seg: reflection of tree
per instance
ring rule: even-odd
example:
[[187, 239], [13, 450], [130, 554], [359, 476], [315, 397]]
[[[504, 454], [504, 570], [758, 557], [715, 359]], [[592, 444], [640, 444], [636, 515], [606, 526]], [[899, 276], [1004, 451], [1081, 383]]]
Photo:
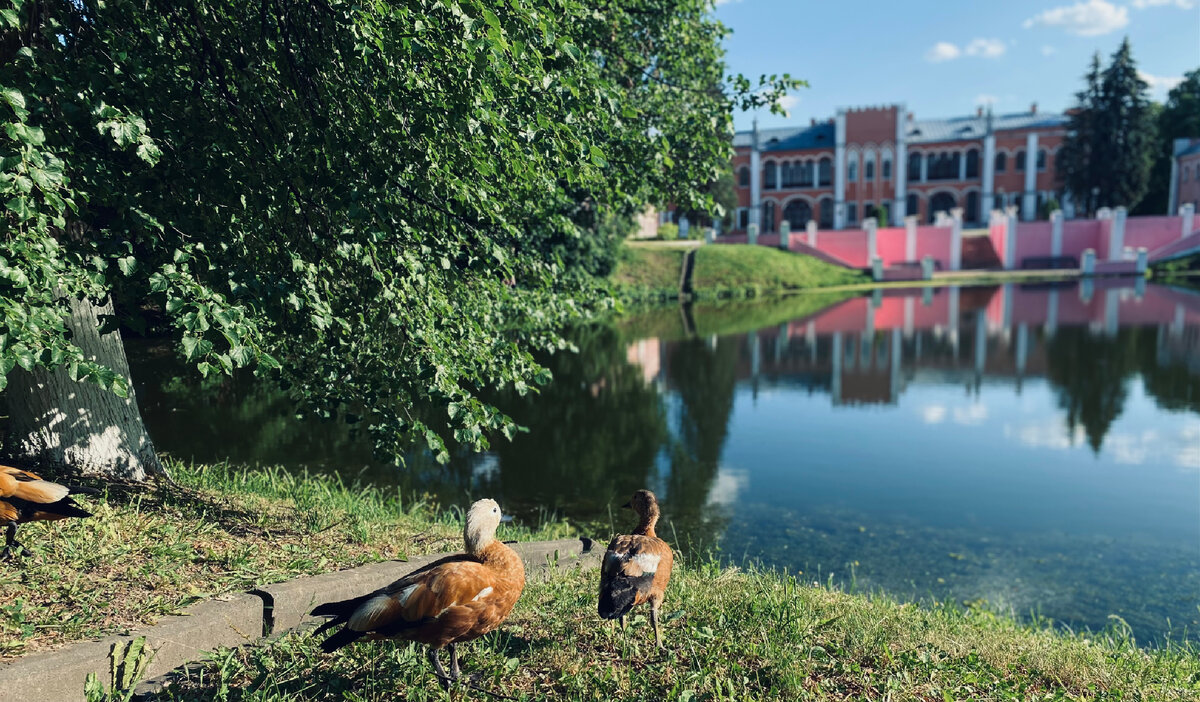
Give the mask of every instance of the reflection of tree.
[[671, 344], [669, 370], [671, 384], [680, 399], [678, 432], [671, 450], [671, 472], [667, 482], [668, 496], [672, 518], [694, 524], [706, 516], [706, 502], [717, 474], [733, 406], [739, 343], [743, 337], [719, 339], [714, 349], [698, 338]]
[[1165, 365], [1160, 365], [1160, 350], [1157, 344], [1170, 342], [1159, 337], [1155, 329], [1142, 329], [1138, 346], [1138, 361], [1147, 394], [1154, 398], [1159, 407], [1173, 411], [1187, 411], [1200, 412], [1200, 377], [1190, 372], [1184, 358], [1168, 358]]
[[640, 368], [629, 363], [619, 334], [611, 327], [598, 325], [580, 329], [570, 335], [580, 353], [560, 352], [544, 361], [553, 373], [553, 382], [535, 394], [497, 398], [497, 405], [530, 431], [519, 434], [511, 442], [499, 437], [491, 442], [500, 459], [500, 469], [506, 497], [528, 507], [553, 508], [568, 504], [575, 515], [602, 516], [613, 501], [620, 505], [633, 491], [647, 486], [653, 465], [666, 433], [664, 410], [655, 387], [646, 384]]
[[1127, 396], [1126, 381], [1137, 368], [1136, 349], [1136, 336], [1133, 330], [1121, 330], [1114, 338], [1091, 334], [1087, 328], [1060, 328], [1048, 343], [1048, 379], [1057, 387], [1059, 404], [1067, 413], [1068, 428], [1073, 435], [1076, 427], [1082, 425], [1093, 450], [1098, 453], [1109, 428], [1121, 413]]

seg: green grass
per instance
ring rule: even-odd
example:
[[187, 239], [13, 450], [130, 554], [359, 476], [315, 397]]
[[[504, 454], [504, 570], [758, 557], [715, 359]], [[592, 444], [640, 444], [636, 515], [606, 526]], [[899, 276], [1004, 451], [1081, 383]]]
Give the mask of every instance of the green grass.
[[814, 291], [801, 294], [767, 297], [751, 300], [741, 298], [698, 302], [690, 306], [690, 316], [693, 326], [689, 331], [684, 312], [677, 306], [658, 306], [615, 317], [614, 323], [626, 338], [634, 340], [654, 337], [663, 341], [673, 341], [695, 336], [723, 335], [738, 334], [806, 317], [853, 296], [858, 293], [841, 291]]
[[[93, 514], [92, 518], [22, 526], [18, 537], [34, 553], [20, 564], [0, 563], [0, 660], [57, 647], [75, 640], [126, 631], [149, 623], [196, 601], [302, 575], [317, 574], [405, 555], [461, 550], [460, 514], [420, 500], [406, 501], [398, 494], [321, 475], [293, 476], [280, 469], [237, 469], [225, 465], [197, 466], [168, 463], [181, 489], [108, 486], [105, 496], [79, 498]], [[552, 523], [535, 529], [505, 527], [503, 538], [520, 540], [560, 538], [572, 532], [564, 523]]]
[[644, 245], [636, 246], [626, 245], [622, 249], [617, 265], [611, 277], [614, 289], [618, 296], [631, 301], [653, 301], [677, 298], [679, 294], [680, 275], [684, 249], [679, 247], [648, 246]]
[[773, 292], [783, 292], [822, 287], [849, 285], [868, 282], [864, 275], [805, 255], [786, 252], [764, 246], [736, 245], [714, 245], [701, 247], [696, 253], [693, 287], [698, 297], [755, 296]]
[[206, 669], [191, 674], [162, 698], [173, 700], [450, 700], [495, 698], [593, 700], [1187, 700], [1200, 695], [1200, 661], [1194, 648], [1139, 649], [1117, 628], [1100, 635], [1063, 635], [1043, 626], [1027, 626], [985, 610], [942, 606], [924, 608], [879, 597], [853, 595], [769, 572], [724, 570], [710, 563], [679, 568], [666, 595], [665, 652], [656, 651], [643, 611], [637, 611], [625, 633], [598, 619], [595, 613], [596, 572], [572, 572], [529, 584], [509, 620], [495, 632], [463, 648], [464, 673], [472, 688], [443, 692], [436, 684], [419, 646], [389, 642], [361, 643], [325, 657], [307, 633], [290, 634], [264, 647], [220, 652]]

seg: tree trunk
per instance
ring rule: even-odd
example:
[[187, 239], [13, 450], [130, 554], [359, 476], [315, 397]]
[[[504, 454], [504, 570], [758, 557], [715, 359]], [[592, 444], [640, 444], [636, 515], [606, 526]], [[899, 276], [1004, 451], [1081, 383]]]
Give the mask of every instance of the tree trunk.
[[99, 362], [125, 378], [129, 388], [129, 398], [122, 398], [90, 382], [75, 382], [70, 379], [65, 368], [49, 371], [39, 368], [29, 373], [17, 367], [10, 375], [6, 393], [9, 425], [5, 442], [6, 453], [13, 458], [38, 465], [137, 481], [145, 480], [149, 475], [164, 472], [144, 425], [138, 408], [120, 333], [116, 331], [100, 336], [98, 315], [113, 314], [111, 297], [102, 305], [93, 305], [89, 300], [68, 298], [71, 315], [66, 321], [75, 341], [88, 359]]

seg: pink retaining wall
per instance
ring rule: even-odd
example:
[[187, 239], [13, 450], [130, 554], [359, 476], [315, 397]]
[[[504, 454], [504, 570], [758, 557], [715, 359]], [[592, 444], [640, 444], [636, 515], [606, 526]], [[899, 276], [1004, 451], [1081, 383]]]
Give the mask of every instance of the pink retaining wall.
[[819, 232], [817, 239], [817, 248], [853, 266], [865, 268], [869, 265], [867, 250], [867, 235], [865, 231], [859, 230], [827, 230]]
[[930, 256], [937, 262], [939, 270], [950, 270], [950, 252], [953, 229], [949, 227], [919, 226], [917, 230], [917, 244], [916, 249], [917, 259], [921, 260], [926, 256]]
[[1146, 217], [1128, 218], [1126, 224], [1125, 245], [1135, 248], [1145, 247], [1151, 252], [1181, 238], [1182, 234], [1183, 218], [1176, 216], [1157, 216], [1155, 217]]
[[1030, 257], [1046, 257], [1051, 255], [1052, 247], [1052, 224], [1046, 221], [1019, 223], [1015, 257], [1015, 261], [1011, 262], [1012, 267], [1020, 268], [1024, 259]]
[[905, 254], [907, 233], [905, 228], [890, 227], [877, 230], [877, 253], [881, 258], [885, 267], [890, 267], [906, 260]]

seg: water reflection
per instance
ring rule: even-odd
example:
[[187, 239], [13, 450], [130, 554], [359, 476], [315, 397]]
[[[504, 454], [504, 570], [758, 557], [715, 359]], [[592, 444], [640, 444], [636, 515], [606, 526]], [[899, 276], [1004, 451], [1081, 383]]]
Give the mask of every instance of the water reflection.
[[672, 310], [572, 332], [581, 353], [546, 358], [556, 380], [538, 395], [491, 398], [529, 430], [481, 457], [458, 451], [446, 468], [417, 453], [402, 473], [371, 455], [368, 442], [340, 424], [296, 420], [282, 395], [246, 380], [185, 382], [171, 363], [144, 350], [131, 358], [151, 431], [161, 449], [203, 461], [261, 462], [353, 473], [453, 503], [487, 493], [528, 519], [547, 509], [576, 520], [609, 522], [610, 507], [647, 484], [663, 499], [666, 532], [686, 549], [716, 549], [731, 561], [744, 558], [907, 597], [985, 598], [1023, 613], [1035, 611], [1076, 626], [1103, 627], [1112, 613], [1124, 617], [1144, 640], [1186, 627], [1194, 637], [1200, 625], [1200, 295], [1161, 287], [1100, 280], [1078, 286], [959, 288], [883, 291], [830, 304], [804, 297], [763, 304]]

